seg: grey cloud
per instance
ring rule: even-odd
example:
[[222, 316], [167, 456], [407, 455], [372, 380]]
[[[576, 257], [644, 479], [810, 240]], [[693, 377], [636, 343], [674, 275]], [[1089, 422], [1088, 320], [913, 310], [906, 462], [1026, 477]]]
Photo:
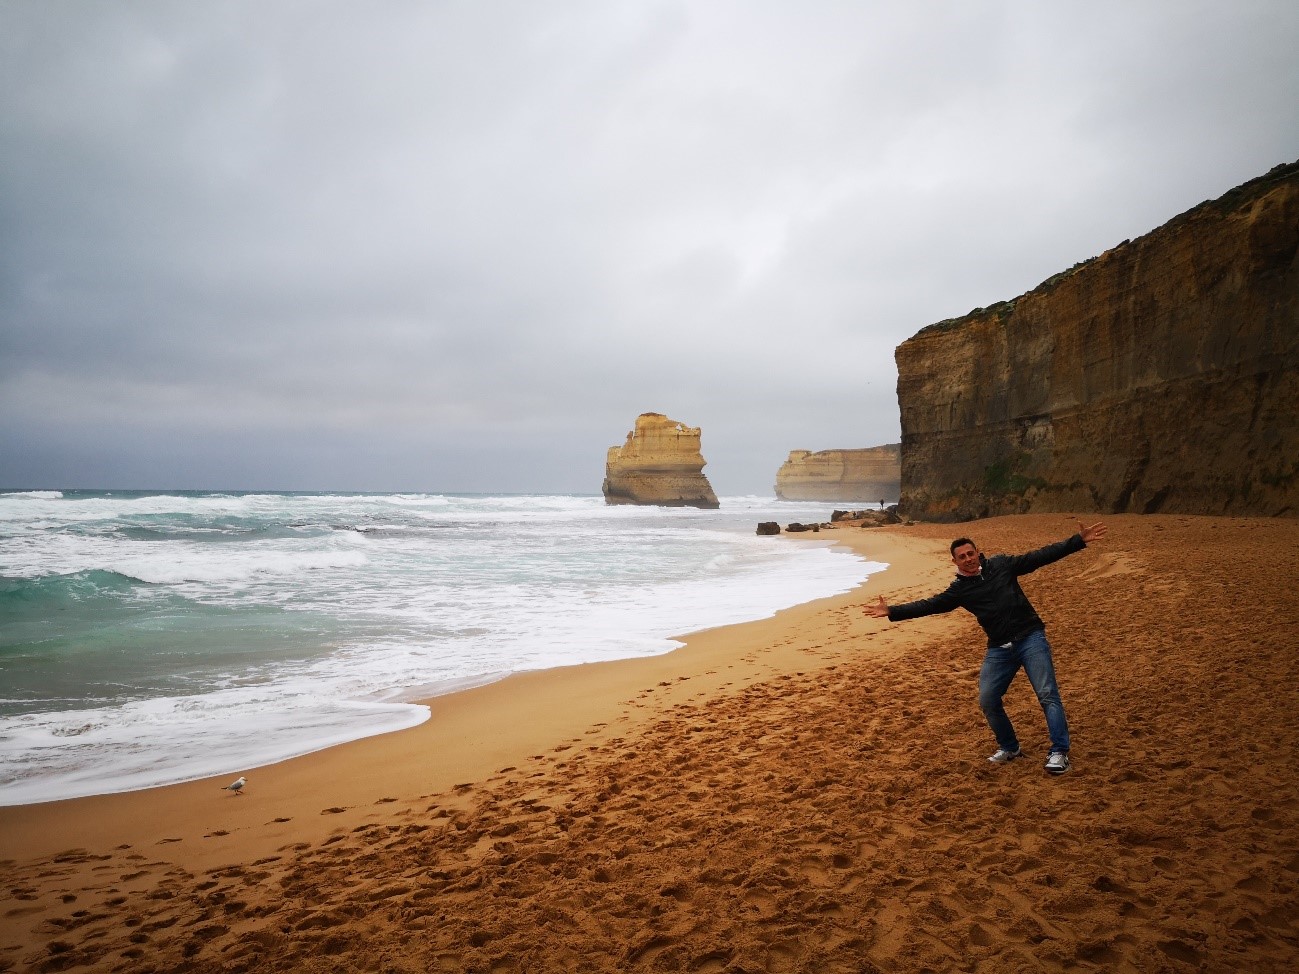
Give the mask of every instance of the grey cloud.
[[[870, 445], [898, 438], [892, 348], [924, 325], [1013, 295], [1299, 153], [1298, 7], [1280, 0], [1244, 2], [936, 5], [628, 2], [455, 4], [307, 2], [0, 2], [0, 403], [11, 425], [0, 448], [0, 484], [200, 482], [222, 471], [256, 485], [438, 489], [597, 489], [604, 453], [646, 408], [702, 425], [710, 474], [723, 490], [765, 490], [788, 449]], [[523, 472], [509, 468], [518, 451], [533, 451]]]

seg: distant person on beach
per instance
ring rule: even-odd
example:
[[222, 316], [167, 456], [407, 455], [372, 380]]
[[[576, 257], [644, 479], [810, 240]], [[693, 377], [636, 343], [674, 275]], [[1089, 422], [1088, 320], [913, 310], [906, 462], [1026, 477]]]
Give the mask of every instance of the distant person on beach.
[[867, 615], [899, 622], [963, 608], [972, 613], [987, 634], [989, 643], [979, 676], [979, 702], [999, 747], [987, 760], [1002, 765], [1023, 756], [1012, 724], [1004, 708], [1003, 697], [1018, 670], [1023, 667], [1044, 712], [1052, 746], [1044, 769], [1055, 776], [1069, 771], [1070, 739], [1065, 711], [1058, 690], [1050, 646], [1045, 635], [1045, 625], [1018, 584], [1018, 577], [1059, 560], [1103, 538], [1107, 530], [1101, 522], [1085, 528], [1080, 521], [1078, 533], [1069, 538], [1025, 554], [985, 557], [970, 538], [962, 537], [950, 543], [951, 556], [958, 575], [946, 590], [926, 599], [890, 606], [881, 595], [876, 603], [866, 606]]

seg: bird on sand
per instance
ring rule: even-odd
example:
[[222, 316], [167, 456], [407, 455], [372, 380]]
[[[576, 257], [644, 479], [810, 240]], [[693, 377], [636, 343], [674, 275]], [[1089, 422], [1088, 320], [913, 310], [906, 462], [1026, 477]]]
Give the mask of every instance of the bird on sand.
[[222, 790], [230, 790], [237, 796], [242, 793], [242, 790], [247, 782], [245, 776], [241, 776], [228, 785], [223, 787]]

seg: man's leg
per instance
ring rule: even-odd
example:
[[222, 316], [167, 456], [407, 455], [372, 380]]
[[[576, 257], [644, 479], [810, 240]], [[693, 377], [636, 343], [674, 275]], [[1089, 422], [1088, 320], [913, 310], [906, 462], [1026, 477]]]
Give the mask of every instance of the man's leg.
[[979, 704], [1001, 750], [1014, 754], [1020, 749], [1013, 726], [1004, 708], [1002, 699], [1019, 667], [1019, 662], [1013, 650], [1000, 646], [988, 648], [979, 676]]
[[1044, 632], [1039, 630], [1019, 641], [1017, 648], [1027, 676], [1036, 694], [1045, 716], [1051, 743], [1051, 752], [1067, 754], [1070, 749], [1070, 740], [1067, 719], [1058, 689], [1050, 646]]

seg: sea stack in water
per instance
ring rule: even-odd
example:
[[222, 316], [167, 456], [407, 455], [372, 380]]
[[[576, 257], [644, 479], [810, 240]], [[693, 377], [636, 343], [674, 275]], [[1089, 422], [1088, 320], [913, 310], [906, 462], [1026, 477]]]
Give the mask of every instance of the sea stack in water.
[[776, 474], [775, 492], [778, 499], [804, 501], [879, 501], [896, 499], [899, 495], [901, 474], [900, 443], [874, 447], [857, 449], [834, 449], [815, 452], [794, 449]]
[[607, 503], [691, 507], [713, 509], [720, 507], [717, 498], [702, 469], [707, 464], [700, 451], [701, 429], [689, 427], [662, 414], [650, 412], [639, 415], [623, 446], [609, 447], [603, 491]]

